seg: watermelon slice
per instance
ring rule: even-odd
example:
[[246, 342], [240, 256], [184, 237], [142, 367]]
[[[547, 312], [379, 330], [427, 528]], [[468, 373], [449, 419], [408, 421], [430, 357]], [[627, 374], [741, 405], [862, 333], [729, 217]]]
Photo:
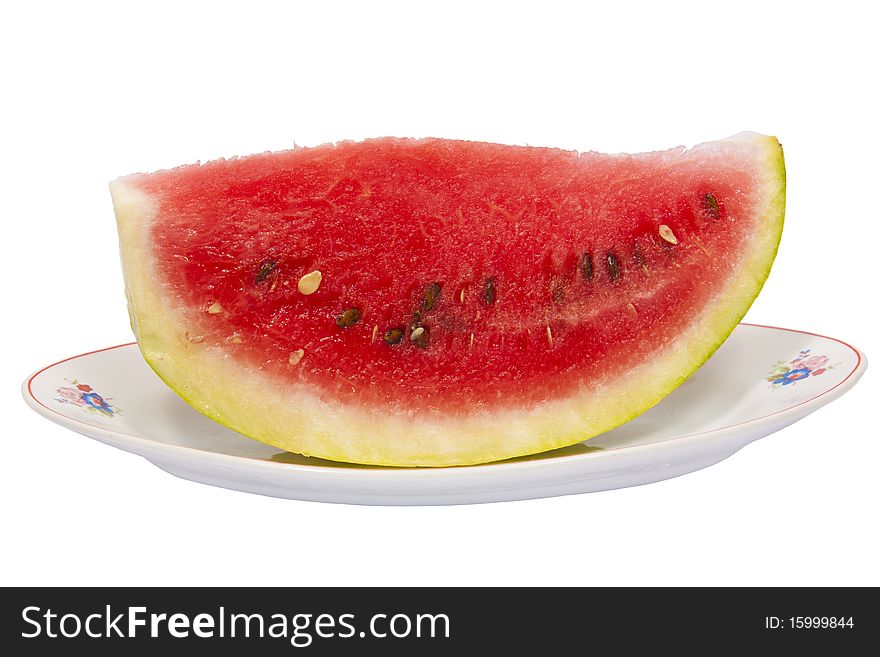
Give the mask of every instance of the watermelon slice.
[[442, 466], [488, 462], [570, 445], [620, 425], [651, 407], [690, 376], [724, 341], [758, 294], [774, 259], [783, 225], [785, 178], [782, 152], [777, 139], [750, 133], [692, 148], [636, 155], [610, 155], [437, 139], [378, 139], [256, 155], [125, 177], [112, 183], [132, 325], [145, 358], [163, 380], [200, 412], [250, 437], [290, 451], [339, 461], [398, 466]]

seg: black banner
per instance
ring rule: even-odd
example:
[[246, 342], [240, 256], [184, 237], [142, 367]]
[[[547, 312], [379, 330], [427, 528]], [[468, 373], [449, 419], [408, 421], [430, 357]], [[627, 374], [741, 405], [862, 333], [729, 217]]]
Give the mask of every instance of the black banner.
[[204, 654], [328, 654], [444, 654], [476, 648], [546, 654], [613, 647], [615, 651], [654, 649], [708, 653], [739, 648], [794, 649], [828, 649], [840, 654], [874, 645], [880, 637], [880, 610], [875, 589], [805, 588], [786, 589], [632, 588], [510, 588], [506, 589], [418, 588], [215, 588], [187, 589], [161, 588], [23, 588], [3, 589], [0, 622], [4, 654], [58, 654], [81, 649], [90, 655], [120, 655], [130, 648], [145, 647], [160, 650], [162, 655]]

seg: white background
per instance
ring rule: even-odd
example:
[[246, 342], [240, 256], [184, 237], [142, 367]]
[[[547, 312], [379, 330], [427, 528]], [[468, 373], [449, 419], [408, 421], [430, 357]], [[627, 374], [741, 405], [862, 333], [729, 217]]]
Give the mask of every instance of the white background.
[[130, 340], [107, 181], [120, 175], [222, 156], [377, 135], [453, 137], [610, 151], [648, 150], [715, 139], [747, 129], [777, 135], [784, 144], [789, 178], [786, 229], [773, 273], [747, 320], [817, 332], [850, 341], [871, 355], [880, 353], [877, 325], [880, 208], [876, 15], [864, 13], [871, 3], [611, 3], [575, 10], [576, 3], [436, 3], [309, 4], [249, 2], [5, 3], [0, 19], [3, 240], [2, 273], [8, 284], [2, 322], [2, 442], [0, 446], [0, 584], [42, 584], [441, 584], [880, 584], [877, 529], [880, 457], [875, 371], [839, 401], [709, 469], [655, 485], [584, 496], [470, 507], [374, 508], [283, 501], [208, 487], [170, 477], [145, 461], [55, 426], [27, 409], [17, 388], [28, 373], [59, 358]]

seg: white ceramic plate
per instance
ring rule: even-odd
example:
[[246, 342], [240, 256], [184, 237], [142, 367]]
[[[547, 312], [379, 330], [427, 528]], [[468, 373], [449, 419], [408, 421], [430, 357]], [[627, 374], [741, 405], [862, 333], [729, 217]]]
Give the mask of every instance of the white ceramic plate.
[[74, 431], [143, 457], [176, 476], [225, 488], [285, 498], [336, 503], [410, 505], [482, 503], [585, 493], [650, 483], [691, 472], [723, 460], [748, 443], [783, 428], [839, 397], [856, 383], [868, 365], [860, 351], [841, 341], [801, 331], [741, 324], [719, 351], [687, 382], [651, 410], [623, 426], [581, 444], [542, 454], [487, 465], [437, 469], [402, 469], [341, 464], [287, 453], [235, 433], [196, 412], [160, 381], [142, 359], [134, 343], [75, 356], [39, 370], [22, 384], [27, 403], [41, 415]]

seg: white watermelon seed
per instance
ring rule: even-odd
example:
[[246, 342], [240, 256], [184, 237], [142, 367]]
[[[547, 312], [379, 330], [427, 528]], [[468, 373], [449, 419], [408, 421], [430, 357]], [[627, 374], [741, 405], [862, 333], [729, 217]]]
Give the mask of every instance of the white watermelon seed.
[[378, 330], [378, 325], [374, 325], [372, 332], [371, 341], [372, 342], [370, 343], [375, 342], [377, 336]]
[[299, 349], [290, 353], [288, 361], [289, 365], [294, 366], [298, 364], [304, 355], [304, 349]]
[[236, 333], [235, 333], [226, 338], [226, 342], [233, 344], [242, 344], [242, 339], [240, 335]]
[[299, 280], [297, 286], [299, 292], [304, 295], [311, 295], [317, 291], [322, 281], [322, 273], [316, 270], [302, 276]]
[[224, 308], [222, 306], [219, 302], [215, 302], [206, 309], [209, 314], [219, 314], [224, 312]]
[[461, 303], [464, 303], [465, 297], [465, 290], [463, 287], [460, 292], [459, 298]]
[[678, 239], [668, 225], [663, 224], [659, 226], [659, 233], [662, 239], [674, 245], [678, 243]]
[[425, 349], [428, 347], [429, 335], [425, 327], [419, 326], [412, 331], [410, 335], [410, 339], [414, 345], [421, 349]]
[[548, 324], [546, 327], [546, 329], [549, 345], [552, 347], [553, 345], [553, 336], [551, 328]]

